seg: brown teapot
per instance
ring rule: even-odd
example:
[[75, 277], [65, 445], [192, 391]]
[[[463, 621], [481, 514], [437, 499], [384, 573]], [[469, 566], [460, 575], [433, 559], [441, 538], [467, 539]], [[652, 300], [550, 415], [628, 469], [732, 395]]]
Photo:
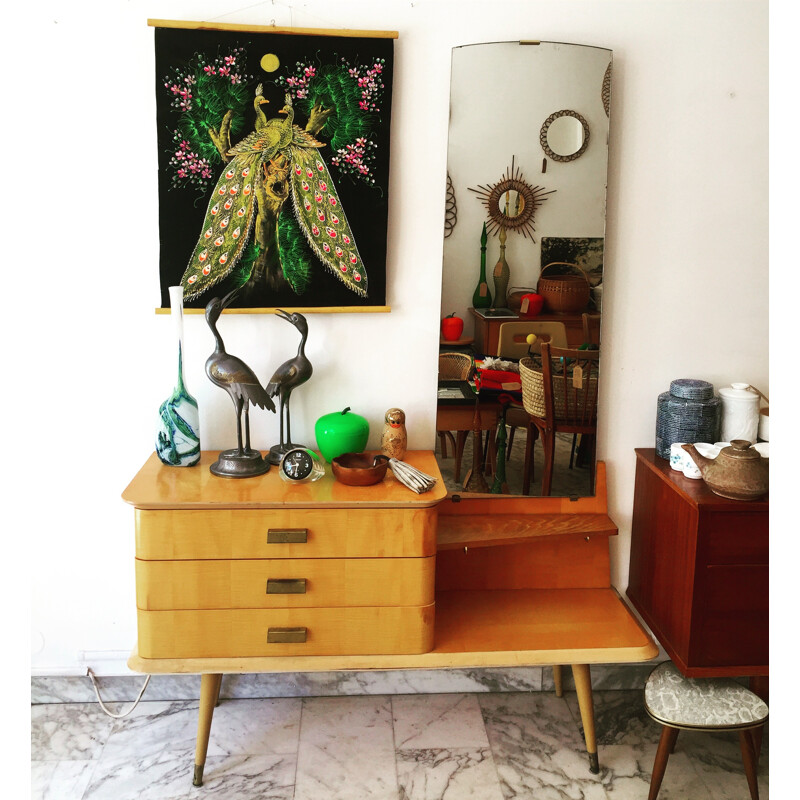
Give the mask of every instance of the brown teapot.
[[759, 452], [751, 448], [751, 443], [746, 440], [732, 440], [729, 446], [722, 449], [718, 456], [713, 459], [707, 458], [700, 454], [693, 444], [683, 444], [682, 448], [691, 456], [701, 473], [704, 481], [711, 491], [722, 497], [738, 500], [757, 500], [768, 494], [769, 478], [769, 460], [761, 456]]

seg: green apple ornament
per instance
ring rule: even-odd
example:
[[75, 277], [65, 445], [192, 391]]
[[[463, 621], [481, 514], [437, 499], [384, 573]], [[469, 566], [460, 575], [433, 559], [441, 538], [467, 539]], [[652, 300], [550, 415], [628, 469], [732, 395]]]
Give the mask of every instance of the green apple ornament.
[[350, 411], [350, 406], [341, 411], [323, 415], [315, 422], [315, 435], [318, 448], [322, 456], [330, 463], [332, 459], [349, 452], [359, 453], [364, 451], [369, 437], [369, 424], [366, 418]]

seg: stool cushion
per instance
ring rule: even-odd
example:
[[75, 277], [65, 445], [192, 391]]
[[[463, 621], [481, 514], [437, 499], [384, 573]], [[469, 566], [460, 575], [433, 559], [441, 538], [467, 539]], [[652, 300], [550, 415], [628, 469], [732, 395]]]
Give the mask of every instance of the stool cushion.
[[768, 716], [768, 707], [759, 697], [733, 679], [727, 678], [696, 679], [684, 677], [672, 662], [664, 662], [651, 673], [645, 685], [645, 708], [656, 721], [675, 727], [694, 727], [707, 729], [742, 728], [762, 724]]

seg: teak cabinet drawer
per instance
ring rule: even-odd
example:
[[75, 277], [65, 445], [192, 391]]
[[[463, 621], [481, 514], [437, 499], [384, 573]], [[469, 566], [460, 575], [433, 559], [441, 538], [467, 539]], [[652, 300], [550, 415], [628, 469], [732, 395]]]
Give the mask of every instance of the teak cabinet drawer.
[[749, 512], [746, 507], [740, 510], [705, 514], [701, 520], [701, 529], [698, 536], [698, 555], [702, 563], [709, 565], [767, 565], [769, 561], [769, 517], [762, 512]]
[[429, 652], [434, 644], [434, 604], [423, 606], [284, 609], [270, 609], [138, 611], [139, 653], [142, 658], [238, 658], [266, 656], [321, 655], [410, 654]]
[[144, 610], [259, 608], [428, 605], [434, 602], [434, 582], [435, 556], [424, 558], [298, 559], [150, 561], [136, 560], [137, 607]]
[[360, 509], [338, 508], [302, 509], [136, 510], [136, 557], [147, 560], [313, 558], [425, 557], [434, 555], [436, 548], [436, 507], [415, 509]]

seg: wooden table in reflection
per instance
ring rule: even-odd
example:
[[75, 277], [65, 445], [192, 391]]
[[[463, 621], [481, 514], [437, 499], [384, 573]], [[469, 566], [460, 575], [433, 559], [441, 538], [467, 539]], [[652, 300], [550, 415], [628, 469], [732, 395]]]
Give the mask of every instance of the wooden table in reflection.
[[[454, 470], [454, 480], [460, 482], [461, 462], [467, 438], [473, 430], [475, 410], [475, 398], [469, 389], [461, 390], [461, 396], [441, 397], [442, 389], [452, 389], [454, 394], [461, 384], [468, 386], [467, 381], [443, 381], [439, 384], [440, 396], [437, 402], [437, 412], [436, 429], [440, 439], [443, 458], [447, 458], [446, 442], [450, 441], [453, 447], [455, 463]], [[479, 401], [480, 430], [494, 432], [497, 428], [501, 407], [496, 399], [488, 397]], [[494, 471], [496, 452], [494, 435], [489, 435], [484, 460], [485, 467], [492, 475]]]

